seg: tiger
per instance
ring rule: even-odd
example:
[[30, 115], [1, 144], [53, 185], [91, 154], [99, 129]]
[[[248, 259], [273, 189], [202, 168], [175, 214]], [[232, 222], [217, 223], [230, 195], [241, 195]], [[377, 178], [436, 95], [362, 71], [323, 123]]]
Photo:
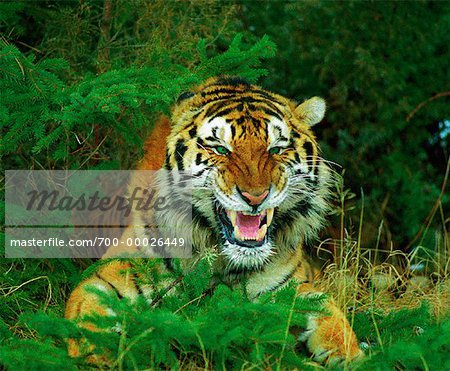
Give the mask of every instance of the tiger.
[[[213, 249], [218, 253], [212, 267], [221, 277], [223, 282], [235, 285], [245, 283], [246, 292], [251, 300], [257, 300], [261, 294], [277, 290], [294, 281], [300, 296], [314, 295], [322, 293], [314, 284], [320, 275], [303, 246], [315, 240], [324, 224], [328, 212], [332, 172], [326, 161], [322, 159], [316, 138], [311, 128], [325, 117], [326, 103], [322, 98], [314, 97], [300, 103], [264, 89], [239, 77], [219, 76], [207, 80], [187, 93], [183, 93], [173, 107], [170, 118], [164, 117], [157, 122], [144, 146], [145, 155], [136, 167], [141, 170], [189, 171], [192, 175], [192, 259], [182, 259], [182, 264], [187, 267], [203, 252]], [[96, 331], [95, 325], [81, 321], [84, 316], [95, 313], [105, 317], [113, 312], [104, 306], [96, 295], [86, 288], [92, 286], [134, 300], [141, 295], [151, 301], [152, 287], [140, 286], [138, 277], [130, 269], [134, 263], [112, 259], [107, 264], [101, 265], [93, 275], [80, 283], [74, 290], [67, 301], [65, 318], [77, 321], [86, 328]], [[360, 359], [364, 355], [348, 320], [330, 297], [326, 302], [324, 314], [309, 314], [307, 327], [299, 337], [306, 345], [315, 361], [330, 364]], [[132, 222], [121, 238], [146, 237], [146, 228], [133, 228], [151, 223], [149, 212], [137, 211], [132, 214]], [[158, 187], [160, 193], [177, 192], [172, 182], [165, 180]], [[81, 355], [79, 342], [69, 340], [69, 354], [74, 357]], [[130, 188], [145, 187], [145, 181], [138, 177], [130, 181]], [[160, 271], [171, 271], [170, 259], [166, 259]], [[108, 250], [103, 257], [112, 258], [119, 252]], [[179, 228], [174, 221], [173, 229]]]

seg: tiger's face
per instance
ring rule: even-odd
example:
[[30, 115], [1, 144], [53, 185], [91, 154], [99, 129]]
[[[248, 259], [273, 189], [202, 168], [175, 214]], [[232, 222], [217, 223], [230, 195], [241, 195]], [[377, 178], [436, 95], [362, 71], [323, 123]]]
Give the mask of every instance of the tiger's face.
[[262, 268], [287, 240], [295, 244], [301, 236], [290, 238], [280, 236], [279, 231], [291, 227], [290, 233], [301, 233], [296, 224], [303, 215], [295, 218], [300, 209], [315, 204], [309, 199], [314, 198], [314, 187], [318, 186], [320, 180], [317, 145], [309, 126], [323, 119], [326, 104], [319, 98], [314, 98], [298, 106], [289, 100], [238, 80], [234, 85], [215, 80], [200, 89], [193, 95], [181, 103], [174, 116], [175, 128], [169, 140], [166, 167], [190, 172], [193, 177], [193, 217], [198, 226], [194, 233], [212, 233], [216, 235], [221, 252], [227, 259], [230, 267], [250, 269]]

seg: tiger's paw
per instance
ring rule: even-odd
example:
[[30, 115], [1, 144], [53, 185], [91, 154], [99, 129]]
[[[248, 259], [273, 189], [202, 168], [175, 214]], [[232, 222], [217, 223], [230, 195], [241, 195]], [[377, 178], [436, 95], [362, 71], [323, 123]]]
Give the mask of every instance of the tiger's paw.
[[336, 365], [362, 359], [365, 353], [359, 348], [357, 338], [343, 314], [337, 314], [339, 315], [323, 317], [311, 316], [309, 317], [306, 331], [300, 335], [299, 340], [305, 342], [309, 351], [311, 352], [314, 361], [329, 365]]

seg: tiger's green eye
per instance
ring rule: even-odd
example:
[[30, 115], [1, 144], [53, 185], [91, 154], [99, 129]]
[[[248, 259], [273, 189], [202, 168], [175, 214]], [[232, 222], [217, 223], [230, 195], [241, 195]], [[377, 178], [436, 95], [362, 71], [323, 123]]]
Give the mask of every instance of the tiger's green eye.
[[282, 147], [271, 147], [273, 148], [269, 149], [269, 154], [273, 155], [276, 154], [280, 154], [282, 149], [280, 148]]
[[225, 155], [229, 154], [230, 151], [224, 146], [216, 146], [215, 149], [217, 153], [221, 155]]

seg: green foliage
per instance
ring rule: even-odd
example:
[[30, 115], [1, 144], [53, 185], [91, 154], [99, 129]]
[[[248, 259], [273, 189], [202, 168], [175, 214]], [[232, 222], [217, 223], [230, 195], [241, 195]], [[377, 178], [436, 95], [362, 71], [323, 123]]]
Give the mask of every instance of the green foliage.
[[[5, 333], [0, 349], [2, 364], [8, 367], [15, 367], [14, 360], [22, 351], [26, 362], [34, 369], [62, 367], [66, 361], [68, 367], [83, 366], [84, 359], [68, 360], [64, 352], [66, 338], [78, 339], [82, 336], [96, 346], [95, 352], [99, 354], [110, 354], [114, 367], [140, 369], [148, 367], [167, 367], [182, 368], [184, 362], [190, 365], [233, 368], [269, 366], [279, 364], [285, 367], [300, 367], [308, 358], [296, 348], [296, 339], [288, 330], [294, 326], [305, 327], [307, 313], [320, 311], [324, 296], [306, 299], [298, 298], [294, 285], [276, 293], [266, 294], [257, 302], [250, 302], [242, 290], [233, 290], [221, 284], [211, 293], [199, 290], [211, 276], [210, 266], [202, 260], [190, 274], [186, 274], [184, 279], [173, 288], [176, 292], [164, 296], [153, 309], [149, 309], [149, 304], [142, 296], [135, 303], [113, 296], [92, 288], [102, 299], [107, 306], [113, 308], [118, 315], [110, 317], [91, 316], [90, 320], [100, 328], [107, 329], [113, 328], [120, 329], [119, 333], [108, 331], [98, 333], [78, 328], [73, 322], [42, 313], [28, 313], [21, 316], [20, 321], [33, 331], [35, 340], [23, 340], [10, 335], [6, 329], [1, 331]], [[27, 346], [35, 356], [33, 361], [29, 352], [22, 349]], [[152, 261], [148, 270], [153, 270]]]
[[414, 333], [413, 328], [419, 328], [423, 331], [428, 329], [432, 321], [429, 310], [429, 305], [424, 301], [419, 308], [412, 310], [403, 309], [386, 314], [378, 312], [375, 310], [370, 310], [366, 312], [361, 312], [356, 314], [354, 320], [354, 328], [357, 335], [360, 339], [370, 344], [374, 344], [378, 346], [384, 346], [391, 343], [399, 337], [411, 337]]
[[[88, 75], [81, 81], [70, 86], [60, 80], [57, 75], [58, 71], [67, 67], [66, 63], [59, 59], [49, 59], [34, 63], [32, 57], [26, 57], [15, 47], [4, 42], [0, 51], [0, 63], [6, 67], [1, 71], [0, 96], [0, 117], [5, 134], [1, 142], [2, 154], [12, 156], [9, 166], [21, 167], [17, 156], [24, 153], [35, 154], [34, 161], [42, 154], [48, 166], [61, 166], [73, 168], [83, 168], [90, 164], [90, 160], [101, 145], [109, 138], [108, 146], [142, 148], [142, 136], [137, 133], [148, 133], [150, 128], [149, 121], [152, 112], [169, 112], [169, 107], [182, 92], [212, 76], [220, 74], [238, 74], [254, 81], [266, 72], [260, 66], [260, 59], [273, 56], [275, 46], [265, 37], [246, 50], [242, 42], [242, 36], [237, 35], [225, 53], [207, 58], [205, 42], [199, 42], [198, 49], [201, 55], [200, 64], [191, 71], [179, 65], [166, 65], [163, 69], [152, 67], [130, 67], [118, 70], [112, 70], [98, 76]], [[86, 160], [80, 155], [72, 163], [70, 155], [86, 146], [87, 141], [94, 150]]]
[[[266, 362], [276, 362], [284, 348], [290, 353], [295, 351], [295, 338], [285, 331], [290, 325], [304, 325], [306, 310], [319, 310], [321, 299], [311, 302], [301, 299], [295, 299], [295, 292], [293, 288], [284, 290], [266, 297], [259, 303], [249, 302], [241, 290], [232, 291], [225, 286], [219, 285], [211, 296], [202, 296], [191, 299], [186, 294], [203, 282], [202, 273], [190, 284], [183, 280], [183, 292], [162, 301], [158, 307], [149, 312], [148, 304], [143, 300], [133, 305], [124, 300], [118, 301], [116, 297], [104, 297], [105, 302], [123, 315], [122, 320], [117, 318], [98, 318], [93, 321], [103, 328], [110, 328], [118, 323], [121, 330], [121, 337], [110, 333], [110, 342], [103, 341], [104, 335], [87, 334], [89, 341], [100, 346], [97, 352], [105, 352], [104, 344], [109, 344], [106, 348], [109, 354], [117, 354], [117, 360], [124, 363], [125, 367], [154, 367], [158, 366], [177, 367], [181, 361], [188, 358], [190, 362], [198, 362], [200, 366], [212, 365], [239, 368], [249, 361], [248, 354], [253, 354], [251, 361], [260, 366]], [[290, 355], [287, 359], [292, 362], [295, 358], [298, 366], [304, 357]], [[149, 349], [148, 355], [142, 355], [142, 349]], [[260, 319], [255, 323], [254, 318]], [[290, 317], [291, 310], [294, 314]]]
[[[17, 327], [17, 320], [22, 312], [34, 310], [45, 310], [51, 313], [56, 313], [62, 316], [62, 304], [65, 299], [65, 295], [77, 280], [80, 274], [79, 270], [82, 264], [78, 266], [73, 261], [62, 259], [45, 260], [31, 259], [3, 259], [0, 263], [0, 273], [1, 277], [0, 292], [2, 305], [0, 315], [1, 319], [11, 327]], [[15, 329], [20, 332], [20, 328]]]
[[371, 358], [371, 369], [384, 370], [390, 370], [394, 368], [399, 368], [407, 370], [414, 369], [434, 370], [447, 369], [450, 367], [450, 360], [448, 355], [450, 351], [449, 342], [450, 344], [450, 320], [448, 318], [441, 323], [435, 324], [421, 335], [412, 336], [408, 338], [391, 336], [394, 340], [386, 347], [384, 352], [376, 354]]
[[8, 345], [0, 347], [0, 358], [2, 361], [2, 365], [8, 369], [15, 370], [23, 369], [32, 370], [59, 370], [63, 367], [68, 370], [75, 370], [74, 362], [70, 358], [65, 350], [60, 348], [56, 348], [50, 341], [42, 341], [38, 342], [24, 339], [16, 341]]
[[450, 340], [450, 321], [447, 317], [441, 322], [435, 322], [431, 317], [428, 304], [424, 302], [419, 308], [411, 310], [403, 310], [391, 312], [386, 315], [369, 311], [356, 314], [354, 322], [354, 328], [359, 338], [371, 345], [370, 352], [370, 358], [362, 363], [361, 369], [378, 370], [390, 370], [395, 369], [410, 370], [417, 369], [434, 370], [447, 369], [450, 365], [450, 360], [448, 356]]
[[[101, 355], [108, 354], [112, 363], [109, 367], [123, 369], [168, 368], [180, 369], [202, 367], [233, 369], [248, 368], [296, 368], [305, 369], [315, 367], [294, 336], [295, 330], [305, 328], [307, 314], [321, 311], [324, 296], [300, 298], [296, 295], [295, 284], [274, 293], [265, 294], [256, 302], [249, 301], [241, 289], [232, 289], [221, 284], [211, 290], [205, 284], [211, 277], [209, 264], [202, 260], [185, 278], [173, 285], [171, 293], [167, 293], [151, 308], [143, 297], [132, 303], [128, 300], [91, 288], [118, 315], [109, 317], [92, 316], [87, 319], [106, 331], [93, 332], [77, 327], [73, 322], [41, 312], [22, 314], [19, 322], [33, 332], [32, 339], [24, 339], [11, 333], [4, 324], [0, 324], [0, 364], [10, 369], [26, 365], [27, 369], [86, 368], [85, 359], [69, 359], [65, 350], [67, 338], [77, 339], [86, 338], [89, 345], [95, 345], [94, 353]], [[356, 313], [353, 320], [355, 330], [359, 338], [368, 344], [367, 356], [362, 362], [354, 365], [355, 369], [388, 370], [395, 368], [436, 370], [448, 363], [449, 319], [437, 322], [430, 316], [428, 303], [424, 302], [418, 309], [395, 311], [385, 314], [371, 310]], [[154, 262], [150, 260], [147, 267], [149, 277], [154, 267]], [[138, 269], [144, 273], [144, 262]]]

